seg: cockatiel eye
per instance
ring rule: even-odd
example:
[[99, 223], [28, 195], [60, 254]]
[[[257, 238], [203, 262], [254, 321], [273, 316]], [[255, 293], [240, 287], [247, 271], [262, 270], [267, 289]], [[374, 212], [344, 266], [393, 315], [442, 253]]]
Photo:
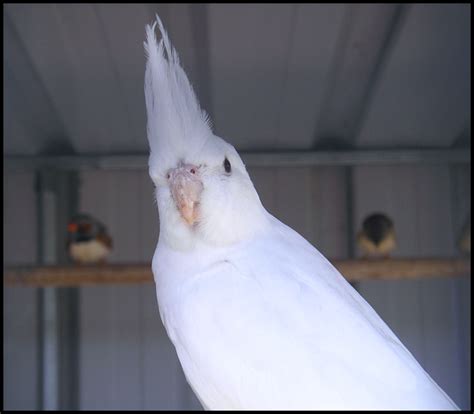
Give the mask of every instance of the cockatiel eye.
[[229, 161], [226, 157], [223, 163], [224, 167], [226, 173], [230, 173], [231, 171], [231, 165]]

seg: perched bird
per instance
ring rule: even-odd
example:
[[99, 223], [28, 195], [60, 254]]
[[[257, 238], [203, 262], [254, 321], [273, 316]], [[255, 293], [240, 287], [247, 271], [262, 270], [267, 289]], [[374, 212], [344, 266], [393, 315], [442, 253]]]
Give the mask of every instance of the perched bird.
[[389, 217], [381, 213], [373, 213], [365, 218], [362, 225], [362, 229], [357, 233], [357, 244], [364, 254], [365, 257], [388, 257], [391, 252], [396, 248], [396, 240], [393, 222]]
[[[158, 16], [157, 23], [146, 27], [146, 51], [145, 96], [147, 112], [147, 132], [150, 148], [149, 173], [154, 185], [160, 220], [159, 238], [152, 264], [161, 319], [174, 346], [188, 382], [205, 409], [457, 409], [456, 405], [429, 376], [386, 324], [321, 253], [301, 236], [265, 210], [242, 161], [234, 147], [213, 133], [207, 115], [201, 108]], [[155, 24], [160, 28], [162, 38], [158, 44], [155, 36]]]
[[82, 264], [88, 264], [105, 262], [106, 258], [112, 249], [112, 239], [107, 233], [106, 227], [101, 223], [89, 215], [83, 214], [78, 214], [71, 218], [67, 227], [67, 248], [69, 255], [74, 262]]

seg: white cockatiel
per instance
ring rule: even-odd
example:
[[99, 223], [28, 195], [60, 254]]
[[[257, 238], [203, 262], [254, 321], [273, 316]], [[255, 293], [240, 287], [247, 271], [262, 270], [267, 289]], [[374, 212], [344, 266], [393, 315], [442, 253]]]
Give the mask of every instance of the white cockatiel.
[[145, 92], [148, 119], [147, 132], [150, 146], [149, 173], [156, 187], [156, 196], [160, 219], [160, 234], [152, 265], [161, 319], [175, 348], [188, 382], [206, 409], [457, 409], [456, 405], [430, 377], [366, 301], [360, 296], [323, 255], [300, 235], [267, 212], [263, 206], [242, 161], [233, 146], [213, 134], [207, 115], [201, 109], [192, 88], [163, 27], [157, 15], [162, 38], [157, 44], [154, 26], [147, 26]]

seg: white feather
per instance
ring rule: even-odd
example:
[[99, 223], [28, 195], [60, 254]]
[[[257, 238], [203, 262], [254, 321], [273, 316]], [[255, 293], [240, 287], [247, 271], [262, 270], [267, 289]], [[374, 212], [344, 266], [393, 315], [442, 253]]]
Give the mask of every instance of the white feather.
[[[189, 80], [180, 65], [178, 54], [171, 44], [160, 19], [156, 15], [157, 21], [151, 26], [147, 24], [146, 29], [147, 40], [144, 44], [147, 56], [147, 62], [145, 76], [145, 96], [147, 112], [147, 132], [150, 149], [149, 167], [151, 179], [156, 179], [158, 175], [181, 159], [185, 158], [191, 151], [195, 151], [204, 145], [212, 135], [209, 119], [206, 113], [201, 109]], [[155, 28], [157, 22], [163, 39], [161, 39], [158, 45], [155, 34]]]
[[[211, 133], [206, 117], [200, 109], [191, 87], [163, 28], [158, 18], [163, 39], [157, 46], [153, 27], [147, 27], [147, 45], [148, 58], [145, 86], [148, 116], [148, 134], [151, 149], [150, 174], [157, 185], [157, 198], [160, 217], [160, 236], [152, 264], [161, 319], [175, 348], [188, 381], [206, 409], [457, 409], [455, 405], [431, 378], [370, 306], [323, 256], [301, 236], [269, 214], [262, 205], [243, 164], [234, 148]], [[202, 185], [200, 222], [195, 226], [189, 227], [180, 216], [173, 201], [166, 181], [158, 178], [163, 171], [176, 165], [181, 159], [199, 166]], [[232, 166], [232, 174], [223, 171], [222, 162], [226, 157]]]
[[203, 404], [210, 409], [343, 409], [362, 410], [435, 409], [450, 410], [458, 408], [423, 369], [390, 329], [367, 303], [320, 253], [298, 234], [271, 216], [272, 228], [261, 235], [229, 247], [218, 248], [201, 245], [189, 252], [180, 252], [159, 243], [153, 261], [157, 294], [162, 320], [174, 345], [188, 381]]

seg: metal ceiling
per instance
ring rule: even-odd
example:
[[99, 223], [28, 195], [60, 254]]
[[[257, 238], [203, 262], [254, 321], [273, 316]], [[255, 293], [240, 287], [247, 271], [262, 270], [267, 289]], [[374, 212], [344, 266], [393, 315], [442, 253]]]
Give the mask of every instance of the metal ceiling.
[[457, 142], [470, 143], [470, 4], [427, 4], [409, 5], [377, 4], [145, 4], [4, 4], [4, 155], [97, 154], [143, 154], [147, 152], [145, 107], [143, 92], [145, 58], [143, 46], [145, 24], [152, 22], [155, 12], [161, 16], [203, 106], [211, 115], [215, 131], [241, 150], [288, 150], [394, 148], [448, 148]]

